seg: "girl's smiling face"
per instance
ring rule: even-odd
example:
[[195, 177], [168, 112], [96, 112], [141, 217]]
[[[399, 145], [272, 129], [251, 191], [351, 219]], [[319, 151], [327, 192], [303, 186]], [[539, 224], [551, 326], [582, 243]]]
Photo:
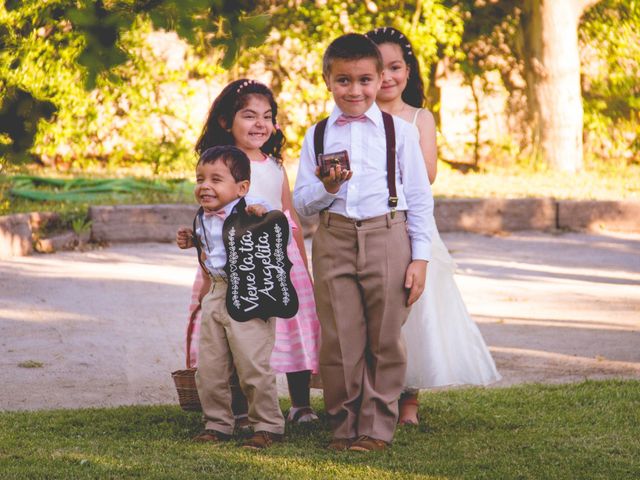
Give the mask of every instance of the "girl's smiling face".
[[263, 157], [260, 149], [268, 140], [274, 131], [272, 108], [267, 98], [261, 95], [251, 93], [245, 106], [236, 112], [231, 129], [231, 134], [234, 139], [235, 145], [246, 153], [250, 158], [255, 160]]
[[409, 68], [404, 60], [402, 50], [400, 46], [394, 43], [383, 43], [378, 46], [382, 56], [384, 68], [383, 71], [383, 80], [381, 88], [377, 96], [377, 100], [388, 102], [400, 97], [407, 85], [409, 74]]

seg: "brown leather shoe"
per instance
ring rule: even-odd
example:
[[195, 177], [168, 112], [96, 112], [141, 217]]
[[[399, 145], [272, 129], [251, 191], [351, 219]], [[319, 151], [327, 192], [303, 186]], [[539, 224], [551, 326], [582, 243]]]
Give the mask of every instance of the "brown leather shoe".
[[219, 443], [227, 441], [231, 439], [231, 436], [214, 430], [204, 430], [200, 433], [191, 439], [196, 442], [204, 442]]
[[383, 451], [387, 448], [389, 444], [387, 442], [364, 435], [361, 435], [349, 448], [350, 451], [366, 452], [375, 451]]
[[328, 450], [336, 451], [336, 452], [348, 450], [351, 445], [356, 439], [354, 438], [333, 438], [327, 447]]
[[273, 442], [279, 442], [283, 440], [283, 435], [265, 431], [257, 431], [249, 438], [243, 442], [243, 448], [247, 448], [254, 449], [258, 450], [267, 448], [271, 446]]

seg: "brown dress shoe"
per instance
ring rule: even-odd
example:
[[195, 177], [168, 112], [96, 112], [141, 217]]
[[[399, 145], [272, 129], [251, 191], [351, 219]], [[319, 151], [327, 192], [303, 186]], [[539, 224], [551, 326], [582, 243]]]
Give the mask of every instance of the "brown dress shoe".
[[375, 451], [384, 451], [388, 446], [387, 442], [364, 435], [361, 435], [349, 448], [350, 451], [366, 452]]
[[333, 438], [327, 447], [327, 449], [334, 451], [344, 451], [348, 450], [351, 445], [355, 440], [355, 438]]
[[254, 449], [258, 450], [267, 448], [271, 446], [273, 442], [277, 442], [282, 441], [283, 435], [265, 431], [257, 431], [249, 438], [243, 442], [243, 448], [247, 448]]
[[218, 443], [227, 441], [231, 439], [231, 436], [214, 430], [204, 430], [200, 433], [191, 439], [196, 442], [205, 442]]

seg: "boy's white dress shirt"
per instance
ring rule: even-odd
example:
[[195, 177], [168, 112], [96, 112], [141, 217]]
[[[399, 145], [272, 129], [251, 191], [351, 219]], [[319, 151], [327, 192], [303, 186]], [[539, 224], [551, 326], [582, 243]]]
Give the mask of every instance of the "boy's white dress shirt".
[[[364, 220], [386, 214], [391, 210], [388, 205], [389, 193], [387, 184], [386, 143], [382, 112], [375, 103], [365, 113], [366, 121], [339, 126], [335, 122], [342, 113], [339, 108], [335, 107], [328, 120], [325, 132], [324, 154], [347, 149], [353, 177], [342, 185], [336, 195], [327, 192], [322, 183], [315, 175], [316, 157], [314, 150], [314, 134], [316, 126], [309, 129], [305, 136], [301, 153], [299, 168], [293, 195], [294, 206], [301, 215], [312, 215], [325, 209], [355, 220]], [[407, 224], [411, 243], [413, 260], [429, 260], [431, 255], [431, 237], [430, 218], [433, 214], [433, 199], [416, 127], [401, 119], [393, 116], [396, 138], [396, 184], [398, 199], [397, 211], [407, 211]]]
[[[223, 207], [224, 211], [224, 218], [215, 215], [202, 217], [204, 228], [206, 232], [206, 241], [201, 227], [200, 222], [196, 222], [196, 233], [203, 246], [203, 250], [206, 255], [205, 265], [209, 272], [223, 275], [225, 274], [223, 269], [227, 260], [225, 246], [222, 237], [224, 221], [229, 216], [240, 199], [240, 197]], [[244, 196], [247, 205], [258, 204], [264, 206], [269, 212], [272, 208], [265, 202], [259, 198]]]

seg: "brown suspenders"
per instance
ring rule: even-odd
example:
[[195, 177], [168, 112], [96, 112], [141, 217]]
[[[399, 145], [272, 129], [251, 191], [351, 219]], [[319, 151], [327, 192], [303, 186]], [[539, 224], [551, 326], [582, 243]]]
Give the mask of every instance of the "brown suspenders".
[[[396, 143], [394, 122], [392, 116], [386, 112], [382, 112], [385, 133], [387, 161], [387, 185], [389, 193], [388, 205], [391, 210], [391, 218], [394, 218], [398, 201], [395, 178], [395, 162], [396, 158], [395, 151]], [[318, 155], [324, 154], [324, 136], [328, 119], [326, 118], [317, 123], [314, 133], [314, 149], [316, 157], [316, 164]]]
[[386, 141], [387, 163], [387, 182], [389, 193], [389, 197], [388, 204], [391, 209], [391, 218], [394, 218], [398, 200], [396, 189], [395, 174], [395, 160], [396, 140], [394, 124], [392, 115], [382, 112]]

